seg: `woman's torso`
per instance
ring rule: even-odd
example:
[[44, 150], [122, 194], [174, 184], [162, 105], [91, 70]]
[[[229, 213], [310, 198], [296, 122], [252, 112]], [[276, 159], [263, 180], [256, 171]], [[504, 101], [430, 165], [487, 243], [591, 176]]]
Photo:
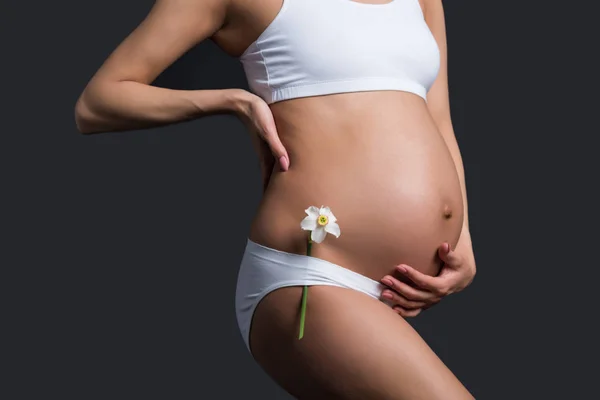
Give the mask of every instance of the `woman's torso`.
[[[342, 233], [339, 238], [330, 236], [313, 248], [313, 255], [353, 270], [377, 280], [393, 271], [395, 265], [405, 263], [429, 274], [437, 274], [440, 265], [436, 249], [446, 240], [454, 246], [458, 240], [463, 222], [463, 204], [459, 180], [455, 166], [444, 140], [429, 113], [425, 100], [416, 94], [398, 90], [377, 90], [298, 98], [272, 103], [271, 107], [279, 135], [290, 156], [290, 169], [285, 172], [275, 169], [252, 224], [249, 236], [254, 241], [280, 250], [301, 254], [305, 253], [307, 233], [299, 228], [308, 206], [329, 206], [337, 218]], [[233, 0], [228, 26], [212, 39], [232, 55], [239, 55], [253, 43], [276, 16], [281, 6], [281, 0]], [[320, 0], [339, 3], [352, 0]]]

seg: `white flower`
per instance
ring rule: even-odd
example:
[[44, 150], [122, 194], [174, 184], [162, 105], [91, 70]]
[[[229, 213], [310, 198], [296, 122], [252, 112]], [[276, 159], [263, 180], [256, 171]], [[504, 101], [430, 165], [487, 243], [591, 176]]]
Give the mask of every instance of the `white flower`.
[[329, 207], [321, 206], [321, 208], [311, 206], [305, 210], [305, 211], [308, 216], [303, 219], [301, 223], [301, 229], [311, 231], [311, 240], [317, 243], [321, 243], [325, 238], [327, 233], [334, 235], [337, 239], [341, 234], [339, 225], [336, 223], [337, 219], [331, 211]]

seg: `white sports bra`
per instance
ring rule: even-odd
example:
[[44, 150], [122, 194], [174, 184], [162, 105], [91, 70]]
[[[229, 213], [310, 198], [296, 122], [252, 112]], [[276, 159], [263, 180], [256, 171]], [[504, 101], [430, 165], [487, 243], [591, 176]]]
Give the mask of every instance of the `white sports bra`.
[[250, 89], [268, 103], [272, 103], [288, 99], [337, 93], [380, 90], [394, 90], [410, 92], [420, 96], [426, 100], [426, 94], [437, 76], [440, 62], [438, 46], [426, 23], [418, 0], [391, 0], [387, 3], [379, 4], [360, 3], [352, 0], [284, 0], [281, 8], [273, 20], [253, 43], [240, 56]]

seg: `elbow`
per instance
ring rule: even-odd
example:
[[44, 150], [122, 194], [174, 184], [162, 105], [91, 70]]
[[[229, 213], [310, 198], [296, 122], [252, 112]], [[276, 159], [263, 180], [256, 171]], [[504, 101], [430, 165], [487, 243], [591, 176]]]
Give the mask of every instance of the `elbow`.
[[82, 134], [90, 134], [94, 132], [93, 125], [93, 115], [89, 107], [86, 103], [84, 99], [84, 94], [82, 94], [75, 104], [74, 114], [76, 127], [78, 132]]
[[84, 108], [85, 106], [81, 104], [81, 100], [78, 100], [75, 106], [75, 122], [77, 130], [80, 134], [88, 134], [92, 132], [89, 127], [89, 123], [86, 117]]
[[107, 131], [105, 119], [98, 106], [97, 91], [90, 92], [89, 86], [85, 89], [76, 102], [74, 109], [74, 114], [76, 129], [81, 134], [86, 134], [101, 133]]

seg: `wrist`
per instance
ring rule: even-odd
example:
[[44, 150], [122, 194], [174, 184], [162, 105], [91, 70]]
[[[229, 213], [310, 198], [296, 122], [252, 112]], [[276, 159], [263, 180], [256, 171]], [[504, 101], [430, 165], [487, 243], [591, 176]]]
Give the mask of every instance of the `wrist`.
[[462, 222], [462, 230], [461, 232], [469, 233], [469, 223], [467, 211], [466, 212], [465, 210], [464, 215]]
[[462, 228], [462, 232], [466, 233], [470, 233], [469, 224], [467, 223], [463, 223]]
[[244, 89], [235, 88], [233, 89], [225, 89], [224, 92], [225, 98], [224, 102], [226, 107], [228, 111], [239, 116], [243, 116], [248, 115], [252, 101], [254, 101], [256, 96]]
[[463, 241], [471, 241], [471, 236], [469, 228], [468, 223], [464, 223], [462, 226], [462, 228], [460, 236], [460, 240]]

